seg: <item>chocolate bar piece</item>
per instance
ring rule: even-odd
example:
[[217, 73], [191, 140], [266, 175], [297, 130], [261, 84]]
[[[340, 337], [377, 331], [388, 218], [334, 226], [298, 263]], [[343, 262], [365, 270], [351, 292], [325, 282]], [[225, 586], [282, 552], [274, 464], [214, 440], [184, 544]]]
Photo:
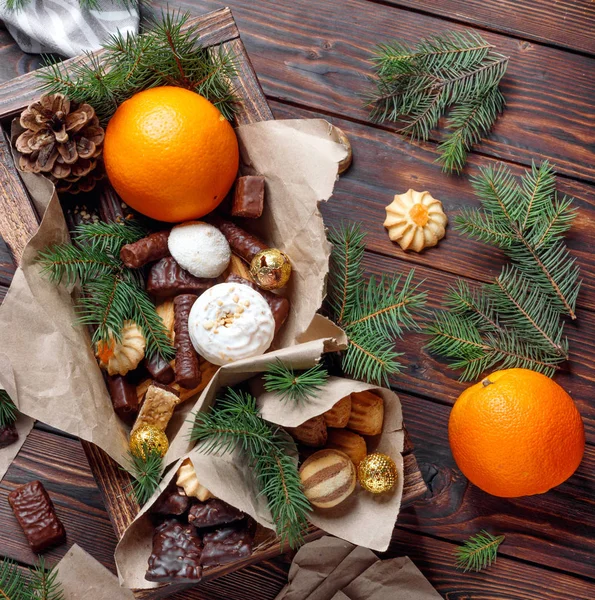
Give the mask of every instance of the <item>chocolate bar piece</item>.
[[167, 487], [152, 507], [151, 512], [158, 514], [180, 516], [186, 513], [190, 507], [191, 501], [189, 497], [184, 492], [182, 488], [179, 488], [175, 483]]
[[250, 263], [255, 255], [262, 250], [269, 248], [269, 246], [255, 236], [249, 233], [230, 221], [224, 219], [216, 215], [209, 216], [209, 221], [219, 229], [223, 233], [229, 244], [232, 251], [245, 261]]
[[19, 437], [18, 432], [16, 428], [14, 423], [13, 423], [0, 427], [0, 449], [4, 448], [16, 442]]
[[154, 531], [152, 552], [148, 562], [148, 569], [145, 577], [148, 581], [157, 582], [198, 581], [202, 575], [202, 569], [200, 562], [202, 544], [193, 526], [183, 525], [175, 519], [169, 519], [162, 524]]
[[288, 317], [290, 304], [288, 299], [268, 291], [262, 289], [251, 281], [247, 280], [233, 273], [226, 278], [226, 282], [244, 284], [259, 292], [265, 299], [269, 305], [273, 314], [275, 321], [275, 334], [277, 333]]
[[203, 567], [207, 567], [226, 564], [252, 555], [253, 537], [247, 529], [237, 529], [232, 527], [228, 527], [207, 533], [203, 537], [203, 548], [201, 556], [201, 563]]
[[177, 295], [174, 301], [174, 344], [176, 349], [175, 368], [175, 382], [183, 388], [190, 389], [197, 387], [202, 378], [197, 354], [192, 344], [189, 333], [188, 320], [191, 309], [198, 296], [190, 294]]
[[66, 542], [66, 531], [57, 516], [52, 502], [41, 482], [33, 481], [17, 488], [8, 495], [8, 499], [17, 520], [22, 529], [33, 552], [40, 553], [52, 546]]
[[243, 176], [238, 178], [235, 187], [231, 215], [235, 217], [253, 218], [257, 218], [261, 216], [264, 208], [265, 180], [264, 176], [257, 175], [253, 176]]
[[127, 424], [132, 425], [135, 421], [139, 408], [139, 403], [135, 385], [128, 381], [125, 376], [116, 375], [107, 377], [107, 383], [114, 409], [119, 418]]
[[188, 522], [200, 529], [201, 528], [213, 527], [219, 525], [228, 524], [242, 519], [246, 516], [243, 512], [232, 506], [217, 498], [212, 498], [206, 501], [192, 505], [188, 517]]
[[144, 360], [144, 364], [151, 377], [158, 382], [166, 385], [171, 383], [174, 381], [175, 375], [174, 370], [170, 363], [164, 359], [159, 354], [155, 353], [151, 358], [147, 358]]
[[141, 239], [133, 243], [124, 245], [121, 249], [120, 253], [120, 257], [125, 266], [129, 268], [139, 268], [151, 262], [157, 261], [170, 255], [168, 244], [168, 240], [170, 231], [166, 230], [152, 233]]
[[181, 268], [175, 260], [171, 257], [167, 257], [160, 260], [151, 267], [146, 284], [146, 291], [157, 297], [169, 297], [181, 294], [193, 293], [199, 295], [216, 283], [215, 279], [204, 279], [195, 277], [185, 270]]

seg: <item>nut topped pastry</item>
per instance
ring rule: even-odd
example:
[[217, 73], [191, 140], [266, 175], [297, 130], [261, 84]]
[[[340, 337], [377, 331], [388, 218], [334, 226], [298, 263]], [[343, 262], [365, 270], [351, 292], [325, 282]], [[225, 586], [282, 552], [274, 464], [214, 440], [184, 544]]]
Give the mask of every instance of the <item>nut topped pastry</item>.
[[221, 283], [211, 288], [196, 300], [189, 315], [189, 330], [192, 343], [196, 351], [211, 363], [221, 365], [263, 354], [272, 343], [275, 331], [275, 319], [267, 301], [261, 295], [247, 285], [236, 283]]
[[387, 229], [391, 240], [397, 242], [403, 250], [412, 250], [419, 252], [425, 248], [437, 245], [438, 241], [444, 237], [448, 220], [443, 210], [442, 204], [439, 200], [435, 199], [426, 191], [420, 192], [410, 189], [406, 193], [394, 196], [394, 200], [386, 209], [387, 216], [384, 225]]

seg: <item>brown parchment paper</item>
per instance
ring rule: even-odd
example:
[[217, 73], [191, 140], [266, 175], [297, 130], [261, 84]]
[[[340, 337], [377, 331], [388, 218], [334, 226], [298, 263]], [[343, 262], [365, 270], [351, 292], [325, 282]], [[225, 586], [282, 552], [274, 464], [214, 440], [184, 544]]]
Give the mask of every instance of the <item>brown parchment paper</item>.
[[61, 585], [64, 595], [64, 600], [134, 600], [134, 595], [130, 590], [120, 587], [118, 578], [110, 572], [95, 559], [76, 544], [74, 544], [57, 565], [57, 580]]
[[288, 584], [274, 600], [439, 600], [442, 598], [407, 556], [386, 560], [379, 560], [374, 552], [328, 536], [307, 544], [298, 551], [290, 568]]
[[[99, 369], [94, 358], [87, 329], [74, 325], [76, 317], [69, 290], [62, 286], [56, 286], [43, 278], [35, 261], [38, 251], [52, 244], [68, 241], [68, 234], [60, 204], [51, 183], [39, 175], [21, 174], [40, 214], [45, 210], [41, 226], [26, 248], [19, 268], [0, 310], [0, 383], [8, 392], [22, 413], [98, 445], [122, 466], [127, 467], [127, 428], [115, 415]], [[267, 208], [259, 223], [264, 239], [291, 255], [294, 271], [288, 291], [292, 305], [289, 317], [277, 341], [277, 346], [283, 348], [295, 345], [303, 338], [313, 340], [321, 337], [311, 325], [324, 295], [330, 249], [318, 207], [319, 202], [330, 198], [337, 175], [338, 164], [345, 156], [345, 149], [333, 139], [333, 128], [325, 120], [271, 121], [242, 126], [237, 129], [246, 170], [258, 171], [267, 177]], [[177, 432], [185, 415], [181, 413], [171, 426], [174, 438], [168, 461], [175, 460], [184, 444], [177, 444]], [[331, 325], [323, 322], [325, 336]]]
[[[370, 452], [377, 450], [387, 453], [396, 461], [398, 475], [398, 484], [393, 492], [379, 496], [370, 495], [358, 486], [348, 499], [333, 509], [315, 509], [309, 516], [310, 522], [329, 533], [356, 544], [384, 551], [388, 546], [401, 504], [404, 473], [402, 456], [403, 442], [402, 417], [400, 401], [394, 392], [356, 381], [331, 376], [316, 400], [317, 415], [329, 409], [340, 399], [354, 391], [372, 390], [383, 397], [385, 402], [385, 417], [382, 435], [367, 439]], [[216, 496], [252, 516], [261, 527], [273, 529], [271, 516], [264, 498], [260, 495], [245, 456], [239, 451], [222, 455], [204, 454], [198, 445], [186, 455], [192, 460], [199, 481]], [[144, 589], [157, 587], [144, 579], [148, 559], [151, 553], [153, 528], [149, 515], [151, 507], [174, 477], [182, 458], [165, 476], [159, 488], [125, 532], [116, 549], [115, 559], [122, 584], [133, 589]], [[204, 393], [200, 410], [208, 410], [222, 387], [237, 384], [250, 378], [255, 372], [234, 373], [221, 369]], [[257, 399], [262, 412], [277, 413], [269, 405], [282, 403], [276, 395], [266, 394]], [[296, 368], [307, 368], [315, 359], [315, 352], [308, 363], [304, 352], [300, 357], [296, 351], [292, 359], [303, 361], [296, 364]], [[303, 349], [305, 344], [282, 351], [288, 355], [292, 350]], [[305, 420], [295, 413], [294, 426]]]

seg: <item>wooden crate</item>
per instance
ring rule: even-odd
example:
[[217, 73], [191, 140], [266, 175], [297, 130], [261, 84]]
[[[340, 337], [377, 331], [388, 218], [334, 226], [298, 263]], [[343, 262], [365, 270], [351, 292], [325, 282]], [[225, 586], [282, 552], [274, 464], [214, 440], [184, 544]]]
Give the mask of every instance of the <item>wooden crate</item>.
[[[237, 125], [274, 119], [241, 40], [230, 10], [226, 8], [190, 20], [187, 26], [196, 26], [206, 47], [220, 45], [237, 58], [238, 74], [235, 84], [243, 105], [236, 118]], [[18, 262], [27, 242], [37, 229], [39, 220], [13, 163], [8, 141], [5, 134], [0, 136], [0, 233]], [[140, 507], [127, 491], [131, 481], [131, 477], [101, 449], [90, 443], [81, 441], [118, 539], [139, 512]], [[0, 85], [0, 122], [6, 131], [11, 120], [39, 95], [35, 74], [28, 74]], [[407, 507], [426, 493], [426, 486], [417, 465], [412, 447], [406, 434], [403, 456], [405, 473], [403, 507]], [[250, 557], [229, 565], [205, 569], [203, 580], [215, 578], [253, 563], [273, 557], [283, 550], [277, 543], [256, 552]], [[165, 585], [155, 590], [134, 592], [138, 599], [162, 598], [181, 590], [186, 586]], [[307, 540], [314, 540], [324, 533], [312, 526], [307, 533]], [[66, 67], [86, 58], [75, 58], [65, 62]]]

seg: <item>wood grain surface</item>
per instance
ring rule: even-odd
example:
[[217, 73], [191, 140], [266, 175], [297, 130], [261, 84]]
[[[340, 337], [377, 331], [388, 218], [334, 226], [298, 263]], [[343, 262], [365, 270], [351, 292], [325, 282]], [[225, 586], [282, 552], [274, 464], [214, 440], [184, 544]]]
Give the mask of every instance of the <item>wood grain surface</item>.
[[[593, 192], [595, 140], [592, 124], [594, 103], [593, 35], [594, 5], [587, 0], [552, 2], [545, 0], [448, 0], [438, 3], [427, 0], [326, 0], [317, 4], [300, 0], [234, 0], [230, 2], [243, 40], [276, 118], [325, 117], [346, 131], [354, 148], [354, 165], [337, 183], [335, 197], [322, 208], [327, 225], [356, 215], [367, 234], [366, 273], [401, 272], [413, 267], [430, 295], [430, 307], [439, 307], [445, 288], [459, 276], [474, 282], [489, 281], [504, 263], [501, 254], [455, 233], [451, 226], [440, 246], [421, 255], [404, 253], [389, 241], [382, 226], [383, 210], [395, 194], [410, 188], [427, 189], [443, 201], [450, 219], [464, 206], [477, 204], [467, 178], [495, 159], [505, 160], [517, 175], [534, 159], [551, 158], [557, 167], [559, 191], [575, 197], [579, 211], [568, 242], [582, 269], [583, 286], [579, 300], [578, 322], [567, 325], [571, 359], [556, 379], [575, 398], [585, 420], [588, 442], [584, 460], [574, 477], [546, 495], [508, 500], [491, 497], [468, 483], [453, 462], [447, 440], [447, 420], [451, 405], [464, 387], [453, 373], [423, 350], [424, 336], [415, 333], [398, 345], [406, 370], [391, 382], [402, 398], [404, 415], [428, 489], [425, 499], [402, 511], [389, 555], [409, 555], [442, 595], [452, 600], [492, 600], [595, 599], [595, 464], [595, 407], [592, 371], [595, 333], [594, 198]], [[426, 144], [410, 145], [388, 127], [370, 123], [358, 97], [366, 85], [371, 45], [395, 37], [412, 42], [423, 36], [474, 24], [512, 60], [504, 84], [509, 107], [488, 139], [471, 155], [464, 177], [444, 176], [435, 162], [437, 135]], [[115, 539], [78, 443], [36, 428], [0, 487], [0, 531], [7, 530], [11, 555], [27, 565], [32, 560], [2, 503], [2, 494], [19, 482], [40, 476], [59, 497], [59, 509], [74, 528], [70, 536], [113, 570], [111, 555]], [[285, 582], [291, 556], [284, 555], [174, 596], [177, 600], [274, 598]], [[463, 539], [482, 528], [507, 535], [496, 565], [481, 574], [460, 573], [453, 567], [453, 550]], [[0, 29], [0, 80], [20, 75], [39, 65], [38, 58], [21, 54]], [[13, 272], [10, 256], [0, 242], [0, 299]], [[176, 5], [197, 14], [223, 6], [215, 0], [184, 0]], [[57, 449], [58, 461], [48, 457], [43, 448]], [[56, 560], [65, 549], [58, 549], [50, 558]]]

